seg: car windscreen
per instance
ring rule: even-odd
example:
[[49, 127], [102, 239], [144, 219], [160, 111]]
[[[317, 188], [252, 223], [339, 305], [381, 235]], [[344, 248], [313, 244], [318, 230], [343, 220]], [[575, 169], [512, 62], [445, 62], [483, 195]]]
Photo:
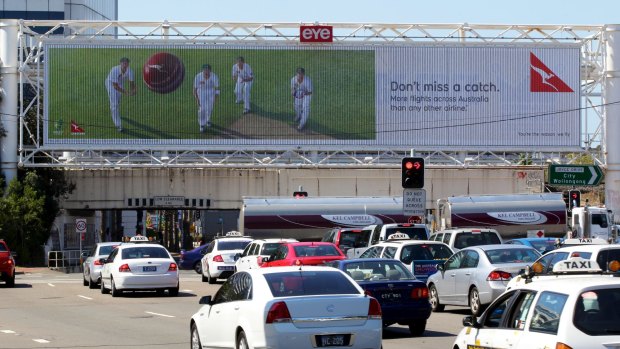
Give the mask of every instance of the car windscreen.
[[344, 264], [344, 271], [357, 281], [370, 280], [406, 280], [415, 279], [412, 273], [401, 263], [391, 260], [383, 260], [381, 261], [357, 261]]
[[273, 254], [282, 243], [283, 242], [276, 242], [272, 243], [264, 243], [261, 249], [259, 254], [261, 255], [265, 255], [269, 256]]
[[556, 241], [554, 240], [543, 240], [539, 241], [529, 241], [533, 248], [534, 248], [542, 254], [552, 250], [556, 248]]
[[520, 248], [516, 249], [499, 249], [489, 250], [485, 251], [487, 257], [492, 264], [522, 263], [535, 262], [539, 256], [539, 255], [536, 251], [531, 248]]
[[474, 246], [496, 244], [502, 244], [499, 238], [495, 232], [463, 232], [456, 234], [455, 238], [454, 247], [458, 249], [462, 249], [467, 247]]
[[295, 271], [285, 272], [267, 273], [263, 275], [265, 278], [274, 297], [303, 296], [308, 296], [334, 294], [360, 294], [360, 292], [351, 281], [340, 272], [336, 270], [328, 270], [332, 268], [326, 268], [326, 271]]
[[134, 247], [130, 248], [122, 249], [122, 259], [128, 259], [149, 258], [170, 258], [170, 257], [166, 249], [162, 247]]
[[110, 254], [117, 246], [118, 245], [111, 245], [107, 246], [107, 245], [105, 246], [101, 246], [99, 250], [99, 255], [103, 255], [106, 256]]
[[8, 251], [5, 245], [4, 244], [0, 244], [0, 252], [6, 252]]
[[396, 227], [392, 228], [386, 228], [386, 234], [385, 239], [387, 240], [390, 235], [397, 233], [402, 233], [408, 235], [410, 239], [421, 240], [427, 240], [428, 238], [427, 230], [425, 228], [411, 227]]
[[586, 334], [592, 336], [615, 336], [620, 335], [620, 309], [617, 305], [620, 301], [620, 288], [605, 289], [591, 290], [583, 293], [578, 297], [573, 318], [574, 326]]
[[217, 250], [242, 250], [252, 241], [250, 240], [246, 240], [226, 241], [220, 240], [219, 242], [218, 240], [218, 245]]
[[442, 244], [432, 244], [427, 244], [409, 245], [403, 246], [401, 254], [401, 261], [406, 264], [410, 264], [412, 261], [419, 260], [446, 260], [453, 254], [451, 250], [446, 246]]
[[299, 245], [293, 247], [296, 257], [304, 257], [325, 256], [340, 256], [338, 249], [333, 245]]
[[[364, 231], [342, 231], [339, 242], [341, 248], [346, 247], [353, 248], [366, 247], [368, 243], [368, 234], [364, 234]], [[363, 236], [366, 235], [366, 237]]]

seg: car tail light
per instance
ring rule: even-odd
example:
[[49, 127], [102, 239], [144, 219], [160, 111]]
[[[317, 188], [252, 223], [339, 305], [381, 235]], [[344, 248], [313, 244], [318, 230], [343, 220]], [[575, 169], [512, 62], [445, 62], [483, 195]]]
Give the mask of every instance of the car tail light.
[[511, 274], [503, 271], [495, 270], [497, 271], [492, 271], [489, 275], [488, 274], [487, 281], [508, 281], [512, 278]]
[[372, 296], [372, 292], [370, 290], [366, 290], [365, 289], [364, 294], [368, 296]]
[[294, 261], [294, 265], [297, 266], [298, 266], [302, 265], [302, 261], [298, 259]]
[[288, 308], [285, 302], [281, 301], [273, 304], [270, 308], [267, 315], [266, 322], [267, 324], [274, 323], [283, 323], [292, 321]]
[[414, 288], [411, 292], [411, 298], [414, 299], [427, 299], [429, 296], [429, 291], [427, 287], [425, 286], [423, 287], [418, 287]]
[[382, 317], [382, 313], [381, 308], [379, 303], [376, 299], [371, 297], [370, 300], [368, 312], [368, 318], [371, 319], [381, 319]]
[[97, 259], [94, 260], [94, 265], [103, 265], [103, 263], [102, 263]]
[[119, 272], [131, 272], [131, 270], [128, 264], [124, 264], [119, 267]]
[[573, 348], [568, 345], [560, 342], [557, 342], [555, 348], [556, 349], [571, 349]]
[[213, 257], [213, 261], [216, 262], [224, 262], [224, 261], [221, 255], [217, 255]]
[[168, 271], [177, 271], [178, 268], [176, 263], [170, 263]]

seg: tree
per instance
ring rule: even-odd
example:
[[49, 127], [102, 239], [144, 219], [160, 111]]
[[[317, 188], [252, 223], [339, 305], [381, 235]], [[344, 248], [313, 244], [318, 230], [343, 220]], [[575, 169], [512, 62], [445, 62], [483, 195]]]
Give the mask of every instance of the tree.
[[49, 237], [51, 227], [59, 211], [58, 198], [62, 195], [69, 193], [75, 188], [74, 184], [67, 182], [62, 171], [46, 169], [38, 169], [36, 170], [29, 170], [19, 173], [17, 178], [11, 181], [5, 195], [0, 201], [0, 231], [11, 247], [18, 252], [20, 263], [31, 264], [38, 262], [42, 254], [41, 245], [46, 243]]

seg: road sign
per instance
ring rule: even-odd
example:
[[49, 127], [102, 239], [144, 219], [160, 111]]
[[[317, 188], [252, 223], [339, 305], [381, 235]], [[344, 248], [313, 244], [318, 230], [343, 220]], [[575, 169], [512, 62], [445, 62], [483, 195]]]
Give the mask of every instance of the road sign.
[[426, 191], [423, 189], [403, 189], [403, 215], [408, 216], [426, 216]]
[[80, 234], [86, 233], [87, 229], [86, 219], [76, 219], [75, 222], [75, 229], [76, 233], [82, 233]]
[[596, 165], [550, 165], [548, 173], [549, 183], [551, 185], [580, 186], [594, 186], [599, 184], [603, 177], [603, 174], [600, 168]]

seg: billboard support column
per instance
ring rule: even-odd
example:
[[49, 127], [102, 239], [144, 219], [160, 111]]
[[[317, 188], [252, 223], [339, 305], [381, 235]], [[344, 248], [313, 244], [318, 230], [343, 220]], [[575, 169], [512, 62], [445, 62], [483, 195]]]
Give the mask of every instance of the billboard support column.
[[6, 181], [6, 185], [17, 176], [17, 156], [18, 134], [18, 81], [19, 76], [18, 67], [18, 32], [19, 24], [18, 20], [5, 19], [0, 21], [0, 124], [4, 129], [6, 133], [3, 137], [0, 137], [0, 167]]
[[605, 77], [603, 101], [604, 103], [603, 109], [604, 113], [605, 131], [604, 135], [606, 142], [606, 149], [604, 149], [607, 159], [607, 171], [605, 177], [605, 203], [607, 208], [612, 210], [616, 216], [616, 220], [620, 219], [620, 138], [615, 136], [617, 132], [620, 132], [620, 25], [610, 25], [606, 28], [605, 35], [606, 55], [604, 71]]

